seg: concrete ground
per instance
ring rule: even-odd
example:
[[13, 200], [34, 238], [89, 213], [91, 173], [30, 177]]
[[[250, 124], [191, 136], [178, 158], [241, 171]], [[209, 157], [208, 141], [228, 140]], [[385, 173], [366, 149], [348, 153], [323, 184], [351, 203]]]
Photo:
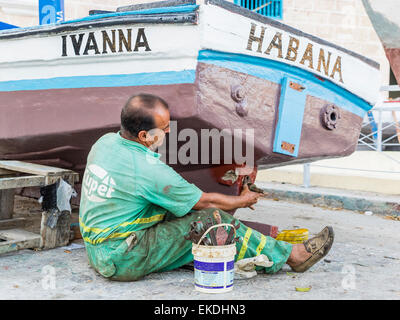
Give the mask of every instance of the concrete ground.
[[[236, 299], [252, 300], [265, 299], [391, 299], [400, 300], [400, 237], [399, 233], [400, 221], [385, 219], [381, 216], [360, 214], [352, 211], [324, 209], [307, 204], [295, 204], [281, 201], [267, 200], [260, 200], [256, 206], [256, 210], [242, 209], [236, 213], [236, 217], [278, 225], [280, 229], [303, 227], [308, 228], [311, 234], [317, 233], [326, 225], [333, 226], [336, 236], [334, 244], [327, 257], [303, 274], [293, 273], [287, 265], [274, 275], [260, 274], [253, 278], [245, 280], [235, 280], [233, 292], [221, 294], [206, 294], [195, 291], [193, 283], [193, 271], [182, 269], [150, 275], [140, 281], [123, 283], [109, 281], [96, 274], [88, 265], [84, 249], [60, 248], [44, 251], [25, 250], [0, 256], [0, 299], [116, 299], [173, 300], [187, 299], [191, 300]], [[295, 288], [312, 288], [307, 292], [297, 292]], [[79, 244], [81, 240], [75, 240], [74, 244]]]

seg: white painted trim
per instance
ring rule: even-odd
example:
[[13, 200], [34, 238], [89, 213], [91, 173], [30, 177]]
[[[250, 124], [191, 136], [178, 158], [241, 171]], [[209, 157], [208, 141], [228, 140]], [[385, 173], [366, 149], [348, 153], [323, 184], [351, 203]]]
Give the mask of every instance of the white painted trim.
[[148, 73], [191, 70], [195, 70], [197, 63], [197, 56], [189, 57], [175, 57], [172, 59], [166, 56], [162, 57], [156, 57], [153, 55], [140, 54], [135, 56], [135, 59], [128, 59], [127, 55], [122, 56], [100, 57], [90, 57], [82, 59], [70, 59], [63, 62], [57, 61], [57, 63], [52, 62], [40, 61], [25, 63], [19, 63], [17, 68], [12, 64], [1, 68], [0, 81], [6, 81], [44, 79], [63, 77], [115, 75]]

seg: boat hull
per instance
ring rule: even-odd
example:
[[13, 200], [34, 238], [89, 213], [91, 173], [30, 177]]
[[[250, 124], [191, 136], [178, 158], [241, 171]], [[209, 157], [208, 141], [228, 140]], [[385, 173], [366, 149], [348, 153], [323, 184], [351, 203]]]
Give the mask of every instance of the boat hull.
[[[90, 18], [52, 27], [0, 34], [0, 99], [0, 128], [0, 159], [15, 159], [63, 167], [83, 173], [86, 158], [92, 144], [105, 133], [119, 131], [121, 108], [130, 96], [140, 93], [150, 93], [161, 97], [169, 103], [173, 129], [161, 151], [167, 162], [185, 177], [205, 191], [239, 194], [244, 176], [249, 175], [254, 182], [258, 167], [269, 168], [288, 164], [309, 162], [324, 158], [347, 156], [355, 150], [364, 115], [371, 108], [378, 93], [379, 66], [370, 60], [284, 25], [228, 3], [212, 0], [201, 6], [187, 6], [175, 8], [159, 17], [154, 12], [137, 14], [125, 13]], [[211, 143], [220, 137], [217, 148]], [[33, 44], [31, 52], [22, 49]], [[210, 142], [203, 148], [203, 141]], [[210, 135], [203, 138], [204, 131]], [[40, 48], [49, 48], [45, 53]], [[192, 137], [201, 138], [192, 142]]]
[[398, 48], [385, 48], [385, 53], [389, 61], [391, 69], [392, 69], [393, 73], [395, 76], [397, 83], [400, 83], [400, 47]]
[[[141, 93], [149, 93], [161, 96], [170, 104], [171, 121], [177, 121], [175, 137], [166, 137], [176, 139], [182, 130], [191, 129], [200, 138], [202, 130], [216, 129], [231, 132], [235, 129], [254, 131], [254, 141], [251, 147], [255, 166], [266, 168], [287, 164], [308, 162], [322, 158], [346, 156], [355, 151], [363, 118], [338, 105], [337, 109], [340, 115], [335, 131], [325, 128], [320, 113], [332, 102], [321, 97], [307, 95], [304, 106], [304, 114], [301, 127], [300, 136], [299, 152], [296, 157], [274, 152], [274, 138], [276, 133], [281, 93], [281, 85], [267, 80], [209, 63], [198, 63], [195, 83], [128, 87], [63, 89], [23, 91], [0, 93], [1, 104], [0, 109], [1, 114], [9, 113], [7, 121], [10, 125], [0, 126], [0, 157], [62, 167], [83, 173], [88, 153], [93, 143], [105, 133], [118, 131], [121, 108], [131, 95]], [[199, 150], [196, 157], [181, 158], [176, 154], [189, 141], [186, 139], [177, 143], [177, 148], [171, 149], [169, 142], [165, 149], [166, 161], [185, 177], [208, 191], [236, 194], [239, 189], [219, 182], [220, 178], [229, 170], [233, 170], [241, 165], [234, 158], [226, 159], [224, 150], [228, 149], [224, 139], [219, 140], [221, 152], [216, 155], [211, 152], [207, 161], [202, 161], [201, 156], [209, 150]], [[243, 87], [249, 107], [248, 113], [245, 117], [238, 115], [236, 109], [237, 103], [231, 98], [232, 88], [239, 83]], [[22, 106], [10, 113], [8, 105]], [[214, 164], [211, 160], [214, 156], [218, 160]], [[248, 147], [244, 141], [243, 152]]]
[[383, 1], [375, 0], [362, 0], [364, 6], [366, 11], [377, 34], [381, 41], [393, 72], [398, 83], [400, 83], [400, 21], [399, 19], [400, 5], [399, 1], [393, 0], [387, 0]]

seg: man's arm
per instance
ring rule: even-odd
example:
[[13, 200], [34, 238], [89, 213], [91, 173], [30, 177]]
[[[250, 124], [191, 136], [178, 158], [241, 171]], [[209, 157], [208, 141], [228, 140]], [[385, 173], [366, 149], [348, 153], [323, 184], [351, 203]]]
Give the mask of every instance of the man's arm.
[[230, 196], [219, 193], [203, 193], [199, 201], [194, 205], [193, 209], [198, 210], [215, 207], [225, 211], [227, 211], [239, 208], [250, 207], [256, 203], [261, 195], [260, 193], [256, 193], [249, 190], [247, 185], [243, 186], [243, 190], [239, 196]]

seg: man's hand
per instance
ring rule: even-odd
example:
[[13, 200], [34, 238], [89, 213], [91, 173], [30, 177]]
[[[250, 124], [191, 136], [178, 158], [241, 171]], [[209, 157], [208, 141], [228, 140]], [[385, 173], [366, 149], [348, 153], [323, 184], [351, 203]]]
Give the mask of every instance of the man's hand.
[[253, 206], [256, 202], [257, 204], [258, 198], [263, 194], [250, 191], [250, 190], [247, 184], [246, 183], [243, 187], [240, 197], [242, 198], [243, 203], [243, 207], [248, 207], [253, 210], [255, 210]]
[[194, 205], [193, 209], [198, 210], [209, 208], [218, 208], [227, 211], [236, 209], [240, 208], [244, 208], [248, 207], [254, 210], [253, 205], [258, 202], [258, 198], [263, 195], [260, 193], [250, 191], [248, 186], [244, 185], [242, 192], [239, 196], [232, 196], [226, 195], [219, 193], [205, 193], [204, 191], [198, 202]]

